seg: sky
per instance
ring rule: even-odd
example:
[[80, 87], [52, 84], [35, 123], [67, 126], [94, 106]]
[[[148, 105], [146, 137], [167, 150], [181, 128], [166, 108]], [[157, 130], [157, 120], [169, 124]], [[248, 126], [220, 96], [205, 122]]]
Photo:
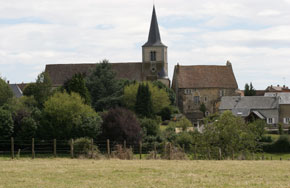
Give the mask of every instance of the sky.
[[[26, 0], [0, 0], [0, 75], [11, 83], [34, 82], [38, 74], [45, 70], [45, 64], [90, 63], [99, 62], [106, 58], [111, 62], [142, 62], [141, 46], [147, 41], [153, 5], [153, 1], [143, 0]], [[290, 0], [178, 0], [155, 0], [155, 5], [162, 42], [168, 47], [169, 78], [172, 78], [174, 67], [177, 63], [181, 65], [225, 65], [227, 60], [231, 62], [240, 89], [244, 88], [245, 83], [252, 83], [256, 89], [264, 89], [270, 85], [290, 85]]]

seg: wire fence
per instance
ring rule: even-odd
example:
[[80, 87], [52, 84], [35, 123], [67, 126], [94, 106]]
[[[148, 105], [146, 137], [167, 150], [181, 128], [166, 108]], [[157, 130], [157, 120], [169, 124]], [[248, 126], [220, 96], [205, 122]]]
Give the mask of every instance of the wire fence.
[[[129, 149], [135, 157], [133, 158], [145, 159], [150, 157], [152, 159], [182, 159], [186, 158], [196, 160], [224, 160], [228, 159], [247, 160], [290, 160], [290, 155], [283, 155], [279, 156], [275, 155], [261, 153], [257, 154], [253, 153], [233, 153], [229, 156], [222, 153], [221, 149], [217, 147], [211, 147], [211, 148], [194, 145], [188, 145], [178, 146], [168, 142], [160, 143], [157, 142], [153, 143], [131, 142], [124, 141], [123, 143], [118, 142], [110, 142], [110, 140], [95, 140], [91, 139], [89, 148], [93, 151], [93, 147], [97, 147], [99, 153], [108, 158], [112, 157], [114, 152], [120, 147], [124, 149]], [[9, 140], [0, 140], [0, 157], [10, 157], [13, 159], [23, 157], [39, 158], [60, 157], [66, 157], [75, 158], [84, 153], [83, 151], [75, 150], [75, 144], [73, 139], [69, 140], [40, 140], [42, 139], [21, 140], [12, 138]]]

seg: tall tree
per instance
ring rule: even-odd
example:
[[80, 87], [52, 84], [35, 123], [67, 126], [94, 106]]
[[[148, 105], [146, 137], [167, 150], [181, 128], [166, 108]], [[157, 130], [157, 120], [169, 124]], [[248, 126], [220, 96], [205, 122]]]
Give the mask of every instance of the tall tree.
[[123, 93], [122, 86], [123, 85], [118, 83], [120, 82], [115, 78], [116, 74], [112, 69], [110, 64], [109, 64], [108, 60], [103, 60], [103, 61], [97, 64], [95, 68], [87, 78], [86, 81], [86, 85], [89, 91], [90, 92], [92, 105], [96, 111], [101, 111], [109, 109], [116, 106], [120, 106], [122, 101], [121, 97]]
[[86, 86], [85, 79], [83, 74], [75, 74], [72, 78], [64, 83], [63, 88], [70, 94], [72, 92], [78, 93], [84, 100], [86, 104], [90, 104], [91, 99], [90, 98], [90, 94], [87, 87]]
[[44, 101], [45, 102], [48, 98], [48, 97], [52, 95], [52, 88], [51, 81], [47, 73], [45, 72], [43, 72], [39, 74], [36, 80], [36, 83], [32, 83], [28, 85], [24, 88], [23, 94], [26, 96], [34, 96], [35, 100], [37, 101], [38, 105], [39, 108], [43, 108]]
[[250, 85], [247, 83], [245, 84], [244, 95], [247, 96], [255, 96], [256, 94], [256, 92], [251, 82]]
[[[154, 85], [150, 82], [145, 83], [148, 84], [150, 93], [151, 93], [152, 105], [154, 115], [155, 114], [159, 114], [165, 107], [169, 107], [170, 105], [170, 101], [165, 89], [161, 89]], [[123, 102], [124, 100], [124, 105], [128, 108], [132, 110], [135, 110], [135, 107], [139, 85], [143, 83], [136, 83], [126, 86], [125, 85], [124, 91]]]
[[0, 76], [0, 106], [1, 106], [6, 103], [7, 103], [7, 101], [13, 97], [13, 93], [11, 89], [4, 79], [3, 80]]
[[152, 103], [151, 94], [149, 90], [149, 87], [147, 83], [146, 85], [142, 83], [142, 84], [139, 85], [136, 97], [136, 101], [135, 108], [136, 113], [142, 116], [149, 117], [151, 117], [153, 113]]

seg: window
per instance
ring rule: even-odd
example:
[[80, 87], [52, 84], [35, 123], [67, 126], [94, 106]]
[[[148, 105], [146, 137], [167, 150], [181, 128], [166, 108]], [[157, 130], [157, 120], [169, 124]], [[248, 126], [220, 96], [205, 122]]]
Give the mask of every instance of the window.
[[206, 111], [205, 114], [205, 115], [207, 118], [210, 114], [210, 112]]
[[267, 124], [274, 124], [275, 123], [275, 119], [273, 118], [268, 118], [267, 120]]
[[220, 97], [225, 96], [226, 91], [223, 89], [221, 90], [220, 91]]
[[191, 89], [185, 89], [184, 92], [186, 94], [191, 94]]
[[207, 96], [205, 96], [204, 98], [204, 102], [205, 104], [208, 100]]
[[199, 96], [194, 96], [194, 104], [197, 104], [195, 105], [199, 104]]
[[151, 51], [150, 54], [150, 60], [152, 61], [156, 61], [156, 51]]
[[283, 118], [284, 125], [285, 124], [289, 124], [290, 120], [290, 118]]

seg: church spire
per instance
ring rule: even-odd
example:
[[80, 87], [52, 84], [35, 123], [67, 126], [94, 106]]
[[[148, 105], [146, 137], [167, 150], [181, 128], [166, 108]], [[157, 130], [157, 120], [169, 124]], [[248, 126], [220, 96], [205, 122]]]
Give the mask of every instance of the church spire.
[[157, 19], [155, 8], [155, 5], [153, 5], [153, 10], [152, 14], [150, 30], [149, 32], [148, 41], [143, 45], [144, 47], [149, 46], [164, 46], [166, 45], [162, 44], [160, 35], [159, 30]]

